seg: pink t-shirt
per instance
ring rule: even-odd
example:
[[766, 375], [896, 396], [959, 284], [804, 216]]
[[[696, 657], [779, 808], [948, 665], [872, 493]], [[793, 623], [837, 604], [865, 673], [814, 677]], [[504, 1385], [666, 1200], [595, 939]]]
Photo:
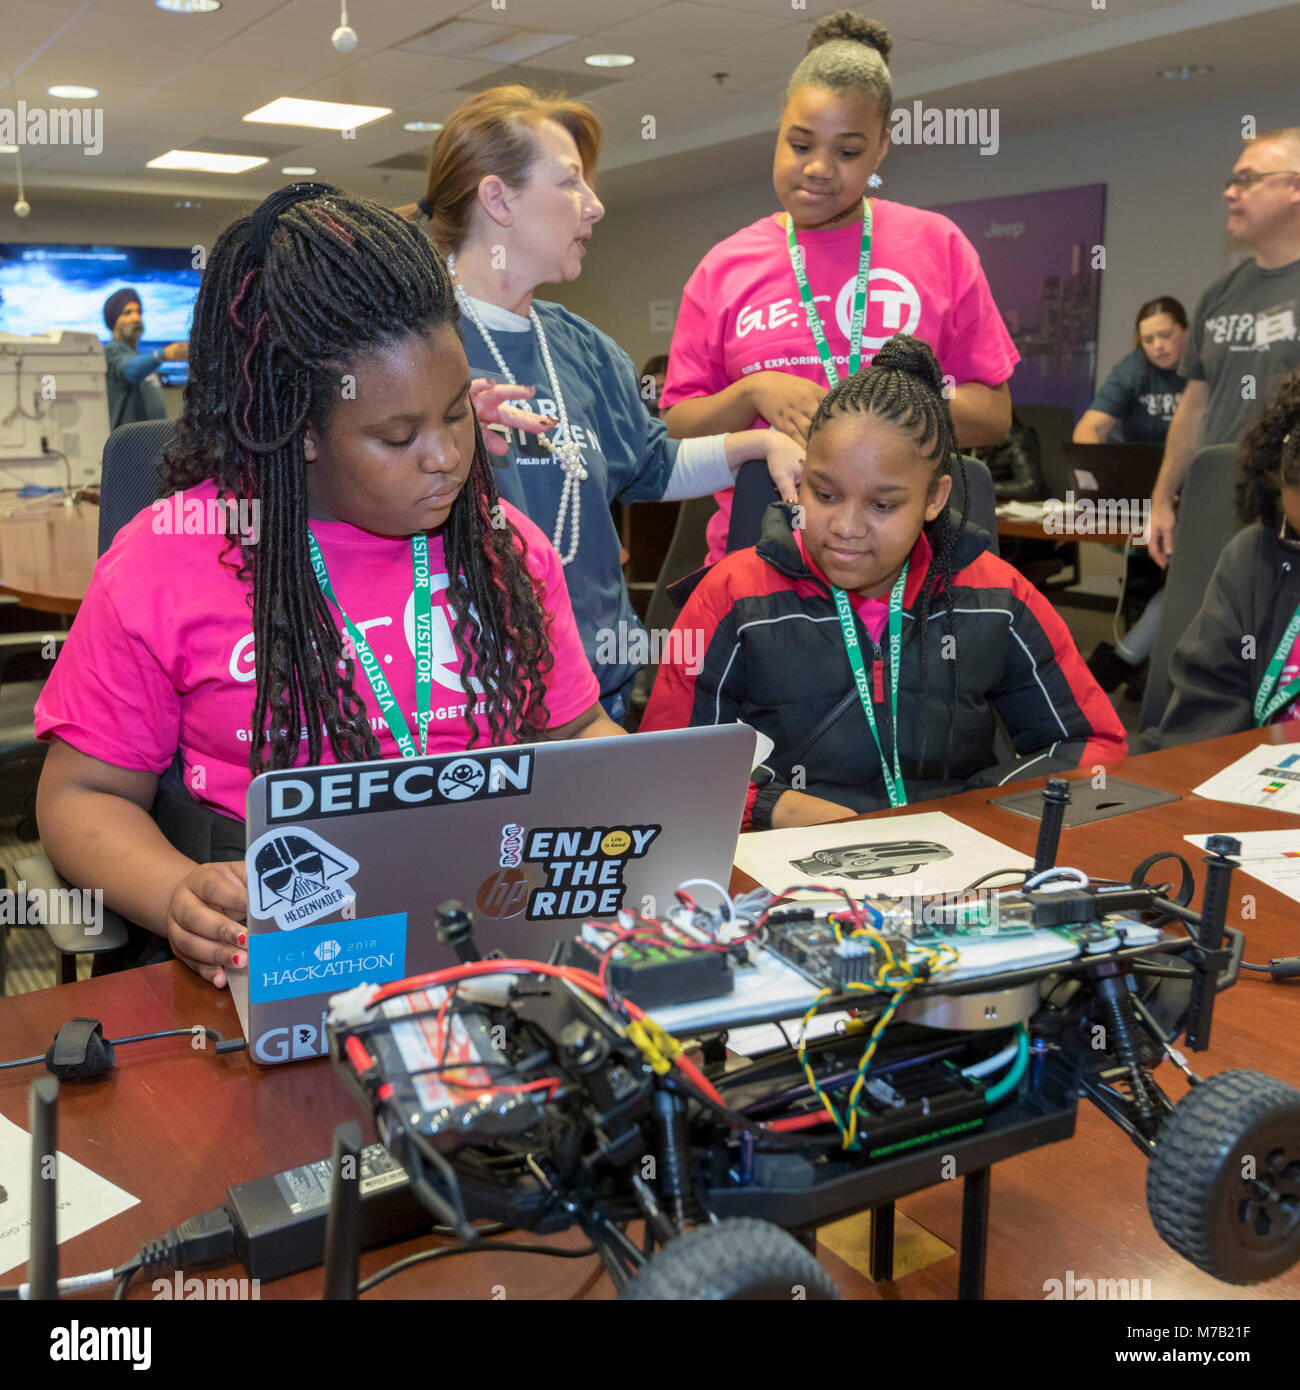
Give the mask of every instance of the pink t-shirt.
[[[245, 815], [255, 674], [249, 586], [218, 560], [228, 541], [222, 534], [175, 534], [175, 498], [141, 513], [123, 528], [97, 566], [88, 592], [35, 709], [37, 737], [56, 735], [87, 755], [125, 769], [164, 772], [180, 748], [187, 788], [196, 799], [241, 822]], [[413, 573], [409, 540], [376, 536], [343, 523], [312, 522], [338, 600], [363, 633], [381, 664], [418, 745], [415, 690]], [[504, 513], [526, 545], [526, 565], [549, 619], [554, 665], [545, 679], [551, 727], [567, 724], [597, 701], [598, 687], [579, 640], [559, 557], [537, 527], [505, 501]], [[463, 654], [455, 647], [442, 536], [429, 536], [434, 650], [428, 755], [460, 751], [469, 743], [460, 675]], [[358, 660], [354, 685], [365, 703], [384, 758], [401, 756]], [[216, 498], [215, 484], [208, 481], [182, 494], [186, 504]], [[490, 743], [485, 715], [475, 713], [480, 748]], [[308, 759], [305, 730], [297, 766]], [[326, 740], [321, 759], [335, 761]]]
[[[769, 214], [710, 249], [687, 282], [676, 323], [661, 406], [665, 410], [682, 400], [713, 395], [754, 371], [776, 370], [827, 383], [802, 307], [789, 258], [784, 221]], [[893, 333], [906, 332], [927, 342], [955, 386], [972, 381], [995, 387], [1008, 380], [1020, 358], [994, 302], [975, 249], [954, 223], [939, 213], [872, 198], [873, 228], [868, 301], [862, 336], [862, 367]], [[847, 375], [853, 297], [859, 262], [861, 224], [798, 234], [812, 292], [840, 377]], [[709, 562], [724, 554], [731, 502], [731, 490], [717, 495], [721, 509], [708, 526]], [[759, 416], [752, 427], [768, 424]]]

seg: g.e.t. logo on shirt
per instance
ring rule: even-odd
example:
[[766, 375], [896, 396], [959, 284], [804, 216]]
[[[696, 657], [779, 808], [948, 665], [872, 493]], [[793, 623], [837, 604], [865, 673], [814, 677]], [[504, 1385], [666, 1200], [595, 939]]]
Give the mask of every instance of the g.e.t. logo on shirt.
[[[456, 616], [448, 600], [439, 598], [449, 587], [449, 576], [444, 572], [433, 574], [431, 580], [431, 611], [433, 646], [432, 680], [435, 687], [430, 717], [434, 724], [465, 717], [464, 689], [460, 672], [461, 657], [452, 635]], [[250, 683], [256, 680], [254, 637], [250, 631], [235, 644], [228, 661], [229, 674], [237, 682]], [[393, 652], [382, 650], [385, 631], [393, 627], [394, 617], [387, 615], [374, 618], [355, 620], [357, 628], [376, 649], [376, 656], [387, 666], [393, 661]], [[413, 661], [415, 652], [414, 595], [413, 589], [405, 604], [402, 625], [407, 650]], [[458, 703], [438, 703], [436, 686], [460, 696]], [[470, 689], [482, 696], [482, 684], [471, 676]], [[372, 728], [383, 728], [383, 718], [371, 718]], [[249, 736], [248, 730], [239, 730], [239, 738], [244, 742]], [[410, 719], [414, 720], [416, 712], [410, 711]]]
[[[913, 282], [903, 273], [879, 266], [869, 272], [867, 306], [862, 335], [862, 349], [874, 353], [895, 333], [915, 334], [922, 319], [921, 298]], [[764, 334], [793, 325], [800, 334], [810, 332], [799, 298], [796, 294], [761, 305], [743, 305], [737, 317], [735, 335], [739, 340], [755, 333]], [[836, 295], [814, 295], [819, 314], [826, 313], [821, 306], [834, 300], [834, 318], [844, 339], [850, 336], [856, 279], [856, 274], [845, 281]]]

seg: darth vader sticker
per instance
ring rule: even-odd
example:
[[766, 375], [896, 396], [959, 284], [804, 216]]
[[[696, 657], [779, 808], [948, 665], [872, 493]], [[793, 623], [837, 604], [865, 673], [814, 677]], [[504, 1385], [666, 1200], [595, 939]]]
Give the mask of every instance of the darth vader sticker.
[[258, 917], [273, 918], [280, 930], [291, 930], [312, 923], [338, 910], [355, 895], [348, 880], [359, 871], [357, 861], [304, 826], [278, 827], [263, 834], [247, 849], [245, 859], [251, 906]]

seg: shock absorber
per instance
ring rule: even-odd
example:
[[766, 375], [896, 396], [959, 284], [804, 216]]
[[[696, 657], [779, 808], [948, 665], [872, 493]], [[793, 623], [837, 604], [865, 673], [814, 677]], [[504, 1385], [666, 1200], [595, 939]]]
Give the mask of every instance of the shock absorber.
[[1110, 1033], [1111, 1049], [1127, 1070], [1141, 1129], [1147, 1136], [1154, 1132], [1156, 1121], [1155, 1107], [1146, 1084], [1146, 1078], [1139, 1054], [1137, 1034], [1138, 1025], [1131, 996], [1116, 966], [1112, 962], [1095, 981], [1097, 995], [1102, 1005]]
[[666, 1091], [659, 1090], [653, 1098], [656, 1136], [658, 1140], [659, 1188], [670, 1207], [679, 1228], [684, 1227], [687, 1214], [692, 1209], [689, 1143], [684, 1105], [680, 1098]]

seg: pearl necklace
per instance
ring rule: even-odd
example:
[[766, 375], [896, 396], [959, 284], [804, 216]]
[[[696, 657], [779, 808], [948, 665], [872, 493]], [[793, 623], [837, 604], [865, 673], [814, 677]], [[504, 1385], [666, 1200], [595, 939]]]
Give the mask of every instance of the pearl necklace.
[[[552, 541], [558, 553], [567, 515], [571, 523], [571, 539], [568, 553], [561, 556], [562, 565], [568, 566], [576, 556], [580, 537], [580, 482], [588, 479], [588, 470], [583, 466], [580, 446], [574, 441], [569, 427], [566, 407], [541, 321], [534, 307], [530, 305], [528, 317], [536, 335], [559, 418], [556, 443], [542, 435], [538, 436], [539, 443], [559, 461], [564, 471], [564, 479]], [[459, 304], [474, 324], [492, 354], [501, 373], [510, 384], [518, 384], [516, 380], [455, 272], [455, 253], [446, 260]]]

